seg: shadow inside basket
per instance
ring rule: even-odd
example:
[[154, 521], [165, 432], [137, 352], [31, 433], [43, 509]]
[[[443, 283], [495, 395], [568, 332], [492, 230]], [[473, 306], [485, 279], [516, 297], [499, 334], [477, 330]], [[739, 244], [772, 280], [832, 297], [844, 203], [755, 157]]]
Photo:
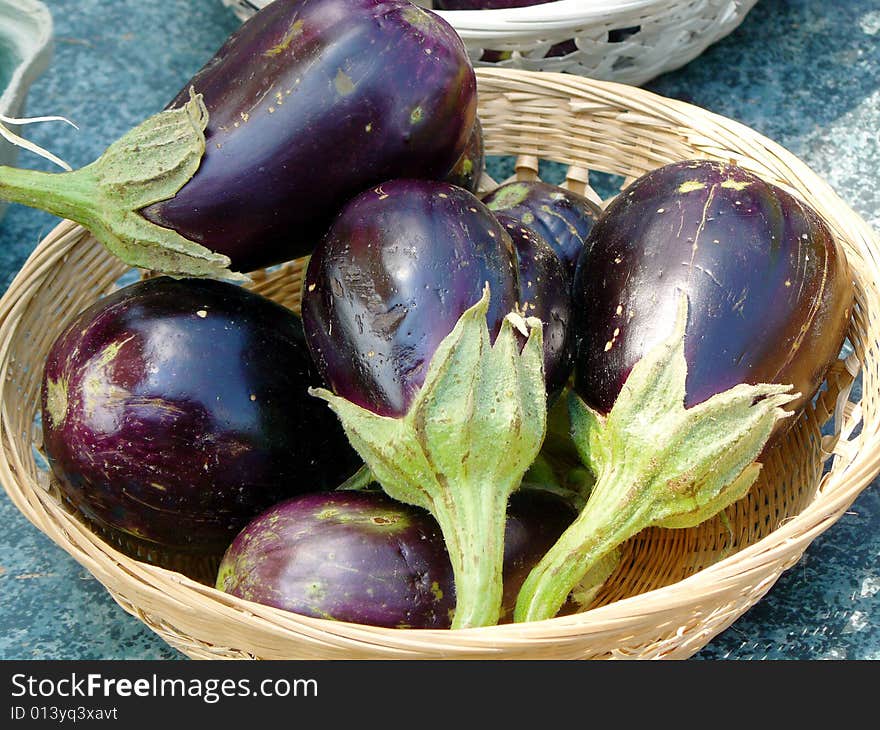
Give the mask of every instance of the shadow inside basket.
[[[858, 370], [849, 342], [813, 402], [787, 430], [774, 437], [758, 460], [764, 465], [760, 477], [746, 497], [712, 519], [690, 529], [648, 528], [622, 546], [622, 562], [585, 609], [600, 606], [676, 583], [757, 542], [797, 515], [815, 498], [841, 435], [841, 418], [846, 413], [852, 434], [853, 393], [860, 395], [858, 388], [851, 389]], [[150, 273], [130, 270], [110, 256], [82, 229], [69, 224], [69, 230], [60, 236], [59, 247], [65, 250], [62, 266], [45, 267], [45, 278], [38, 282], [21, 320], [17, 344], [21, 357], [16, 361], [30, 366], [11, 368], [5, 388], [15, 388], [22, 430], [31, 433], [28, 470], [49, 497], [69, 514], [88, 524], [85, 518], [64, 502], [43, 457], [38, 403], [42, 360], [63, 324], [97, 298]], [[135, 559], [174, 570], [206, 585], [214, 585], [220, 555], [157, 556], [148, 546], [128, 544], [90, 524], [90, 529], [110, 546]], [[306, 258], [256, 273], [248, 286], [298, 312]], [[538, 171], [520, 162], [513, 177], [537, 177]], [[47, 313], [52, 315], [53, 327], [40, 326]], [[91, 282], [87, 288], [70, 282]], [[586, 192], [600, 197], [592, 188]], [[487, 178], [485, 185], [496, 184]]]

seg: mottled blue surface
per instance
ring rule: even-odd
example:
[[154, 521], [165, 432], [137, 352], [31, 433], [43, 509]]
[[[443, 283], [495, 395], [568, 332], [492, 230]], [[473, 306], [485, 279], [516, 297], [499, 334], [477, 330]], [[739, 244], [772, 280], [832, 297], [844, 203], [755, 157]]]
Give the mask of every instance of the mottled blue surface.
[[[772, 138], [806, 161], [864, 218], [880, 229], [880, 0], [861, 0], [833, 3], [822, 0], [761, 0], [738, 29], [683, 69], [654, 80], [647, 88], [697, 104], [742, 122]], [[79, 131], [55, 123], [27, 129], [27, 136], [77, 167], [92, 161], [111, 142], [143, 118], [161, 109], [238, 24], [233, 15], [216, 0], [166, 0], [154, 3], [137, 0], [47, 0], [56, 22], [56, 51], [52, 66], [33, 88], [28, 107], [30, 114], [62, 114], [80, 125]], [[849, 512], [810, 545], [803, 559], [781, 577], [765, 598], [702, 650], [695, 659], [880, 659], [880, 486], [873, 484], [856, 500]], [[28, 522], [2, 492], [0, 502], [0, 659], [183, 658], [141, 623], [123, 611], [96, 580]], [[12, 205], [0, 225], [0, 291], [4, 291], [35, 245], [57, 222], [51, 215]], [[48, 163], [21, 155], [20, 164], [50, 170]], [[489, 173], [501, 179], [505, 172], [496, 161]]]

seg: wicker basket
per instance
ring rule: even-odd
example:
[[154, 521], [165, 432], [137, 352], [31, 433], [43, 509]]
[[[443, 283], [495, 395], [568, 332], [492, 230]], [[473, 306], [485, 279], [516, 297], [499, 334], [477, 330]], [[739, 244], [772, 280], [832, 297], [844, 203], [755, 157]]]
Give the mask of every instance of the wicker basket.
[[[474, 65], [573, 73], [597, 79], [640, 85], [663, 73], [679, 68], [701, 54], [705, 49], [731, 32], [740, 24], [757, 0], [558, 0], [535, 6], [508, 9], [467, 11], [435, 11], [456, 29], [464, 41]], [[220, 0], [243, 21], [272, 0]], [[414, 0], [417, 5], [431, 9], [432, 0]]]
[[[691, 530], [648, 529], [624, 545], [625, 559], [587, 611], [543, 621], [463, 630], [394, 630], [305, 617], [234, 598], [177, 573], [136, 561], [115, 550], [63, 507], [39, 457], [40, 433], [35, 421], [42, 362], [64, 321], [118, 284], [121, 276], [136, 277], [76, 225], [62, 222], [35, 250], [0, 301], [0, 380], [2, 391], [0, 479], [15, 504], [32, 522], [101, 581], [120, 605], [183, 653], [200, 658], [682, 658], [694, 654], [769, 591], [781, 573], [796, 563], [809, 543], [838, 519], [880, 470], [878, 314], [880, 310], [880, 237], [793, 155], [743, 125], [694, 107], [626, 85], [590, 80], [572, 75], [478, 68], [480, 109], [489, 155], [518, 155], [518, 176], [535, 177], [539, 159], [568, 164], [567, 187], [588, 191], [589, 169], [621, 176], [627, 181], [661, 164], [696, 157], [731, 160], [809, 200], [825, 217], [845, 249], [856, 277], [856, 304], [848, 337], [852, 354], [834, 365], [819, 399], [767, 455], [762, 477], [745, 499], [727, 509], [730, 530], [718, 518]], [[255, 277], [255, 288], [296, 308], [302, 276], [301, 260]], [[862, 394], [859, 403], [846, 398], [861, 368]]]

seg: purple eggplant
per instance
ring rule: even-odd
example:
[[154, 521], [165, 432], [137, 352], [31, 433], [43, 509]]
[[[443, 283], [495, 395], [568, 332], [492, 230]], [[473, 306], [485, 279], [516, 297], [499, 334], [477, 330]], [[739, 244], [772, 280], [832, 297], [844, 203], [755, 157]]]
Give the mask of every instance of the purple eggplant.
[[308, 354], [300, 321], [290, 310], [244, 288], [214, 280], [157, 278], [137, 282], [101, 299], [77, 316], [55, 341], [47, 357], [42, 382], [42, 424], [45, 452], [65, 498], [91, 522], [124, 545], [162, 554], [185, 553], [220, 556], [245, 523], [273, 503], [310, 489], [330, 488], [355, 471], [360, 463], [335, 418], [307, 392], [321, 381]]
[[311, 258], [306, 275], [302, 309], [307, 341], [321, 372], [333, 390], [314, 390], [337, 413], [350, 440], [381, 487], [391, 498], [426, 509], [438, 522], [452, 562], [456, 588], [455, 628], [495, 624], [501, 618], [504, 525], [508, 499], [538, 454], [546, 431], [547, 411], [542, 322], [518, 311], [518, 269], [512, 239], [490, 211], [471, 192], [445, 183], [395, 179], [359, 195], [344, 208]]
[[[90, 228], [111, 251], [132, 265], [173, 274], [218, 275], [226, 265], [241, 273], [309, 254], [341, 206], [358, 192], [391, 177], [443, 178], [458, 160], [471, 133], [476, 111], [476, 79], [462, 41], [446, 20], [405, 0], [275, 0], [244, 23], [171, 102], [167, 108], [115, 144], [112, 157], [54, 179], [32, 171], [0, 169], [0, 196], [71, 218]], [[172, 112], [191, 107], [178, 123]]]
[[342, 210], [309, 261], [302, 300], [302, 316], [308, 344], [318, 368], [335, 393], [378, 414], [396, 417], [405, 413], [424, 380], [431, 357], [466, 309], [477, 303], [487, 281], [492, 295], [489, 310], [490, 330], [496, 335], [505, 316], [515, 308], [517, 297], [517, 272], [511, 237], [473, 194], [443, 182], [395, 179], [354, 197]]
[[[425, 510], [398, 502], [377, 491], [336, 491], [313, 493], [283, 501], [256, 517], [237, 535], [221, 560], [215, 587], [240, 598], [313, 617], [395, 628], [450, 628], [455, 605], [455, 588], [451, 563], [438, 525]], [[525, 488], [512, 495], [507, 519], [504, 561], [504, 616], [511, 614], [520, 585], [531, 568], [574, 518], [575, 511], [566, 501], [550, 493]]]
[[474, 126], [464, 151], [452, 169], [445, 177], [444, 181], [463, 188], [473, 193], [477, 192], [485, 167], [485, 154], [484, 139], [481, 122], [476, 117]]
[[694, 159], [657, 168], [633, 182], [611, 202], [593, 228], [577, 267], [573, 290], [576, 377], [568, 405], [572, 437], [582, 459], [597, 477], [589, 498], [578, 517], [526, 579], [514, 613], [518, 622], [552, 617], [582, 577], [615, 552], [620, 544], [646, 527], [685, 528], [702, 523], [745, 496], [761, 470], [758, 459], [771, 436], [779, 432], [817, 391], [826, 371], [839, 355], [853, 308], [853, 282], [844, 252], [819, 214], [799, 198], [736, 165]]
[[508, 232], [513, 242], [518, 266], [519, 306], [524, 315], [537, 317], [543, 323], [544, 365], [546, 386], [548, 397], [553, 397], [559, 393], [568, 380], [573, 368], [573, 356], [572, 339], [569, 335], [572, 306], [566, 269], [556, 253], [534, 229], [526, 227], [513, 218], [498, 212], [495, 217]]
[[827, 225], [809, 205], [739, 167], [711, 162], [683, 162], [653, 170], [615, 199], [591, 234], [574, 283], [577, 354], [576, 391], [589, 406], [603, 413], [609, 412], [634, 364], [669, 333], [680, 291], [687, 292], [690, 302], [685, 352], [688, 368], [685, 404], [688, 408], [740, 383], [790, 383], [801, 396], [788, 407], [796, 410], [814, 396], [829, 366], [838, 357], [848, 324], [853, 294], [847, 261]]
[[583, 196], [558, 186], [540, 181], [517, 181], [504, 184], [482, 197], [483, 202], [495, 213], [503, 213], [514, 218], [527, 227], [532, 228], [552, 246], [572, 277], [579, 257], [587, 237], [601, 212], [599, 206]]
[[216, 588], [240, 598], [313, 617], [395, 628], [449, 628], [455, 605], [452, 570], [438, 526], [425, 511], [400, 503], [376, 491], [323, 491], [286, 500], [268, 509], [247, 525], [233, 540], [219, 566]]

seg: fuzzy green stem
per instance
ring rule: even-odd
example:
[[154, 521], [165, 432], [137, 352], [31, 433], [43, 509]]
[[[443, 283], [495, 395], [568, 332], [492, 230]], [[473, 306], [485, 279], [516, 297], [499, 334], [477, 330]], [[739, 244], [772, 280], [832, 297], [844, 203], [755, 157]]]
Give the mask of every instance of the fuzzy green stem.
[[368, 466], [364, 464], [352, 475], [335, 488], [338, 491], [358, 491], [366, 489], [376, 481], [372, 472]]
[[92, 199], [94, 190], [87, 184], [83, 182], [82, 175], [77, 172], [52, 173], [4, 166], [0, 166], [0, 199], [39, 209], [60, 217], [75, 221], [87, 227], [93, 224], [94, 214]]
[[526, 579], [517, 598], [514, 621], [532, 621], [553, 617], [565, 603], [570, 593], [587, 574], [622, 543], [643, 529], [646, 511], [645, 504], [637, 500], [626, 475], [612, 468], [597, 481], [589, 499], [577, 518], [560, 537]]
[[441, 530], [452, 565], [456, 595], [456, 605], [451, 628], [488, 626], [497, 624], [500, 617], [503, 594], [502, 577], [507, 496], [512, 489], [500, 488], [487, 494], [472, 485], [463, 485], [442, 495], [440, 499], [434, 502], [431, 511]]
[[150, 117], [109, 146], [99, 159], [78, 170], [62, 173], [49, 173], [0, 166], [0, 199], [22, 204], [80, 223], [111, 253], [130, 266], [152, 270], [174, 276], [204, 276], [242, 282], [247, 277], [229, 270], [230, 259], [167, 228], [151, 223], [139, 213], [153, 203], [172, 198], [196, 173], [205, 151], [205, 131], [209, 115], [201, 97], [192, 90], [190, 100], [181, 107], [164, 111]]

